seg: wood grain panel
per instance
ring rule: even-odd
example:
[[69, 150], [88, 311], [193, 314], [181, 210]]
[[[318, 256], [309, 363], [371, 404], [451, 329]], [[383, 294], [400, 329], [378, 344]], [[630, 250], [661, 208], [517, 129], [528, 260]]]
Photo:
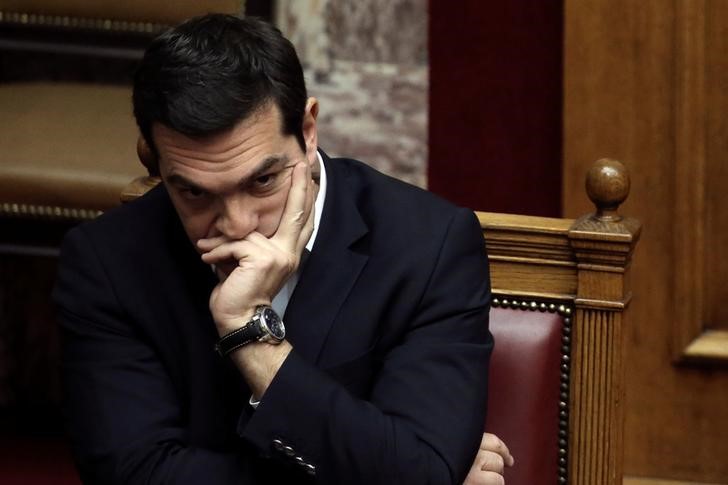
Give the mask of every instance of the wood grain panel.
[[553, 299], [571, 299], [575, 297], [577, 287], [576, 264], [559, 264], [552, 262], [523, 258], [491, 257], [491, 279], [493, 291], [506, 291], [514, 285], [519, 288], [522, 296], [534, 296], [538, 295]]
[[[705, 321], [708, 327], [728, 331], [728, 285], [725, 280], [728, 275], [728, 259], [725, 254], [728, 243], [728, 201], [726, 197], [728, 193], [728, 116], [726, 112], [728, 105], [728, 45], [728, 5], [723, 1], [706, 2], [706, 27], [705, 44], [710, 47], [705, 50], [706, 59], [707, 97], [710, 101], [707, 106], [705, 200], [705, 237], [704, 266], [711, 269], [705, 273]], [[728, 341], [722, 340], [723, 349], [728, 349]]]
[[632, 172], [632, 194], [622, 210], [644, 222], [644, 232], [634, 262], [632, 284], [636, 295], [626, 333], [625, 470], [627, 474], [668, 479], [728, 483], [728, 440], [728, 373], [725, 366], [703, 362], [698, 366], [685, 363], [685, 356], [719, 359], [728, 353], [726, 334], [709, 328], [723, 329], [723, 308], [713, 309], [721, 302], [726, 280], [724, 246], [728, 205], [722, 201], [728, 184], [725, 175], [727, 101], [725, 92], [728, 54], [725, 31], [728, 20], [728, 2], [699, 0], [589, 0], [565, 0], [565, 65], [563, 203], [565, 215], [572, 217], [587, 210], [588, 202], [581, 194], [582, 180], [591, 160], [605, 156], [623, 160]]

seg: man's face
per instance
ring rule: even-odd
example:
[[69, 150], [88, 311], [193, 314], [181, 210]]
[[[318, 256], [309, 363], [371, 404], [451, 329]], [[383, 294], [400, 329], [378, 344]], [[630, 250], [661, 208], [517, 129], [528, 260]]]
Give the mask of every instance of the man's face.
[[282, 134], [280, 111], [274, 103], [269, 103], [248, 118], [238, 123], [229, 131], [203, 138], [190, 138], [160, 124], [153, 125], [153, 137], [159, 152], [160, 173], [187, 234], [194, 246], [198, 239], [222, 236], [230, 240], [240, 240], [255, 230], [268, 238], [276, 233], [291, 185], [292, 168], [297, 162], [306, 161], [315, 168], [317, 163], [315, 118], [317, 111], [316, 100], [310, 99], [304, 117], [304, 134], [307, 150], [303, 151], [294, 136]]

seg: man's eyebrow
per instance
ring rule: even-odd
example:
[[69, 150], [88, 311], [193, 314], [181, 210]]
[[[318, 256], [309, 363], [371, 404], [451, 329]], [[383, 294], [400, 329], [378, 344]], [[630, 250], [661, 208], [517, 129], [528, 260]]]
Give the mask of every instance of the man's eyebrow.
[[[272, 168], [277, 166], [284, 165], [289, 161], [288, 156], [284, 154], [280, 155], [276, 154], [267, 157], [261, 161], [251, 174], [241, 179], [238, 183], [241, 186], [247, 185], [253, 180], [263, 175]], [[204, 192], [209, 192], [208, 190], [200, 186], [196, 183], [177, 173], [173, 173], [167, 177], [167, 182], [170, 184]]]
[[186, 188], [195, 189], [193, 190], [207, 191], [195, 183], [189, 180], [183, 176], [175, 173], [172, 173], [167, 179], [168, 183], [178, 186], [183, 186]]
[[281, 165], [285, 165], [289, 160], [287, 155], [283, 154], [277, 154], [266, 157], [253, 171], [253, 172], [239, 181], [239, 185], [243, 186], [248, 184], [253, 180], [263, 175], [273, 167], [282, 168]]

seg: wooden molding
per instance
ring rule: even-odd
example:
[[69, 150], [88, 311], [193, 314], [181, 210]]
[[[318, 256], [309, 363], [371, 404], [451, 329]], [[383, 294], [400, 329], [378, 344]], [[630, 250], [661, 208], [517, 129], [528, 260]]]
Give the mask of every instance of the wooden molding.
[[706, 270], [703, 252], [695, 249], [706, 247], [706, 194], [705, 190], [707, 157], [706, 53], [707, 45], [706, 17], [707, 13], [705, 0], [682, 0], [676, 3], [676, 35], [675, 104], [676, 108], [675, 129], [675, 165], [674, 182], [676, 187], [673, 209], [676, 221], [684, 230], [674, 231], [675, 265], [674, 294], [682, 296], [675, 310], [676, 318], [672, 320], [673, 358], [678, 362], [703, 361], [707, 360], [728, 362], [728, 340], [721, 337], [726, 331], [711, 331], [706, 327], [705, 274]]
[[573, 300], [576, 295], [576, 263], [573, 259], [569, 245], [568, 232], [573, 220], [480, 212], [475, 212], [486, 234], [486, 243], [491, 263], [491, 280], [493, 291], [499, 294], [539, 299], [562, 300]]
[[724, 363], [728, 361], [728, 331], [722, 330], [707, 330], [690, 342], [687, 347], [683, 350], [682, 355], [685, 359], [691, 361], [712, 362], [716, 361]]

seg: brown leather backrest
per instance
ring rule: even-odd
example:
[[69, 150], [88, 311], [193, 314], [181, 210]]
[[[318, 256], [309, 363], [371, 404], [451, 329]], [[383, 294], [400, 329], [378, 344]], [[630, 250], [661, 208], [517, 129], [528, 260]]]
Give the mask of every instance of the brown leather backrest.
[[486, 430], [499, 436], [508, 446], [516, 461], [514, 468], [506, 470], [505, 478], [508, 485], [528, 485], [540, 483], [559, 483], [560, 397], [560, 367], [562, 359], [562, 336], [564, 325], [564, 318], [555, 312], [506, 308], [492, 308], [490, 315], [490, 328], [495, 340], [495, 346], [491, 361], [490, 372], [488, 414]]

